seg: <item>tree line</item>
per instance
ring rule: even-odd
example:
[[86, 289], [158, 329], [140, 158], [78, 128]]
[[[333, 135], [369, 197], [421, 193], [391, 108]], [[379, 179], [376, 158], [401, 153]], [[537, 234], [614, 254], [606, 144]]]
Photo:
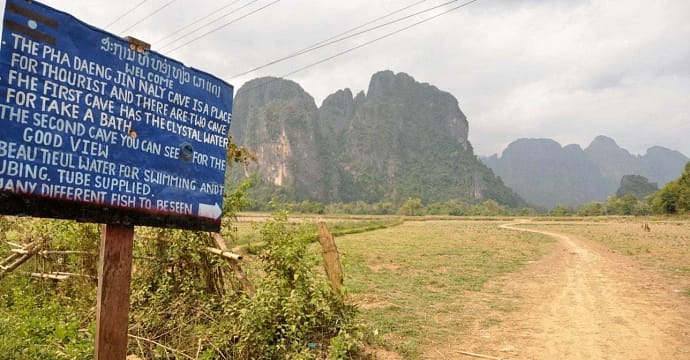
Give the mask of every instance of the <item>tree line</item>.
[[[611, 195], [604, 201], [587, 203], [579, 206], [558, 205], [551, 209], [532, 207], [511, 208], [501, 204], [492, 199], [477, 203], [467, 203], [460, 200], [450, 200], [442, 202], [425, 203], [420, 198], [412, 197], [403, 202], [381, 201], [374, 203], [369, 203], [362, 201], [332, 203], [328, 204], [316, 201], [307, 200], [299, 202], [285, 202], [281, 204], [295, 213], [316, 214], [390, 215], [414, 216], [435, 215], [460, 216], [531, 216], [535, 215], [558, 216], [604, 216], [608, 215], [641, 216], [657, 214], [685, 214], [690, 213], [690, 163], [688, 163], [681, 177], [667, 184], [660, 190], [643, 198], [639, 198], [632, 193]], [[255, 201], [247, 205], [247, 210], [264, 211], [274, 210], [275, 203]]]

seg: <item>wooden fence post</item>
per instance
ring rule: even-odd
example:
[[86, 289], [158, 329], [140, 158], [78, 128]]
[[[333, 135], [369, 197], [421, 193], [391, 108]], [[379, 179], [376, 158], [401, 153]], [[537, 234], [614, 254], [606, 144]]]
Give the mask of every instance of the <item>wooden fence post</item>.
[[333, 292], [340, 297], [343, 297], [340, 289], [343, 284], [343, 274], [342, 265], [339, 258], [339, 254], [333, 237], [328, 230], [325, 222], [321, 221], [318, 224], [319, 241], [322, 247], [322, 257], [323, 257], [326, 274], [331, 284]]

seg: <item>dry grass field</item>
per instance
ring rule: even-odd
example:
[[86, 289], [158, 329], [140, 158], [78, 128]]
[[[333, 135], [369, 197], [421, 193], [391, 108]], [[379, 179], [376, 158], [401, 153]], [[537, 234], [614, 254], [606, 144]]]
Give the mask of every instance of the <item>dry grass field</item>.
[[[574, 235], [594, 241], [617, 253], [630, 257], [642, 264], [666, 272], [669, 276], [690, 277], [690, 220], [677, 219], [673, 220], [657, 220], [651, 221], [644, 219], [627, 218], [614, 221], [598, 222], [542, 222], [528, 227], [555, 231]], [[649, 226], [651, 231], [643, 231], [642, 226], [646, 222]]]
[[[336, 238], [344, 258], [346, 278], [345, 283], [352, 301], [359, 304], [363, 320], [370, 325], [374, 342], [389, 348], [407, 358], [419, 358], [431, 348], [452, 342], [454, 338], [466, 335], [476, 321], [488, 326], [499, 320], [470, 310], [477, 294], [484, 290], [485, 283], [520, 268], [545, 253], [554, 241], [543, 235], [516, 232], [499, 228], [500, 223], [492, 221], [407, 221], [401, 225], [382, 230]], [[499, 299], [488, 304], [498, 311], [511, 311], [515, 305], [510, 301]]]
[[[336, 238], [345, 260], [346, 283], [351, 301], [360, 305], [362, 320], [369, 324], [373, 342], [408, 359], [461, 359], [471, 352], [502, 359], [663, 358], [690, 358], [690, 336], [687, 331], [690, 321], [690, 282], [688, 278], [690, 259], [690, 222], [683, 220], [662, 220], [650, 222], [651, 232], [643, 231], [640, 219], [622, 218], [517, 221], [511, 227], [501, 228], [502, 222], [487, 220], [449, 220], [407, 221], [402, 225], [381, 230]], [[387, 352], [382, 358], [400, 358]], [[547, 233], [522, 232], [519, 228]]]

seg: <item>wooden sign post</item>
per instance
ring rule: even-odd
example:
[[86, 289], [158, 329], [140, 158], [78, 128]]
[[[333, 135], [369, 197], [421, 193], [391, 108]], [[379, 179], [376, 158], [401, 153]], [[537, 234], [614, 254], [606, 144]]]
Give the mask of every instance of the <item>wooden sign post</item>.
[[[101, 239], [99, 261], [99, 275], [97, 295], [95, 347], [95, 360], [118, 360], [125, 359], [127, 355], [129, 303], [133, 249], [134, 227], [130, 225], [105, 224], [101, 230]], [[131, 43], [129, 48], [139, 53], [150, 50], [151, 45], [133, 37], [124, 38]]]
[[98, 284], [96, 314], [95, 360], [121, 360], [126, 358], [127, 352], [129, 302], [134, 228], [133, 226], [108, 224], [102, 227], [100, 251], [99, 279]]

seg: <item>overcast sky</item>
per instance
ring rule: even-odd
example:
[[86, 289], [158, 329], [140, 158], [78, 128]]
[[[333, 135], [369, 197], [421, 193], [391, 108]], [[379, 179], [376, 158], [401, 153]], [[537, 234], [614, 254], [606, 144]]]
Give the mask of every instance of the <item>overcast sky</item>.
[[[690, 154], [690, 0], [479, 0], [474, 3], [398, 34], [289, 76], [314, 97], [319, 107], [326, 95], [347, 86], [355, 92], [366, 89], [372, 73], [385, 69], [408, 73], [419, 81], [429, 83], [457, 97], [470, 125], [470, 140], [479, 155], [499, 153], [513, 140], [524, 137], [552, 138], [563, 144], [577, 143], [585, 147], [599, 134], [610, 136], [634, 154], [643, 154], [649, 146], [659, 145]], [[119, 35], [131, 35], [151, 42], [154, 50], [224, 79], [239, 88], [246, 81], [259, 76], [280, 76], [463, 3], [458, 1], [438, 9], [240, 77], [233, 76], [411, 4], [418, 4], [385, 20], [389, 21], [449, 1], [445, 0], [283, 0], [174, 51], [170, 50], [198, 36], [276, 0], [147, 0], [135, 11], [112, 25], [108, 25], [128, 10], [140, 4], [142, 0], [42, 0], [46, 4], [72, 14], [81, 20]], [[201, 23], [208, 23], [231, 11], [237, 11], [170, 45], [165, 45], [199, 26], [195, 25], [171, 37], [179, 29], [208, 14], [215, 14]], [[164, 8], [152, 16], [146, 16], [166, 4]]]

